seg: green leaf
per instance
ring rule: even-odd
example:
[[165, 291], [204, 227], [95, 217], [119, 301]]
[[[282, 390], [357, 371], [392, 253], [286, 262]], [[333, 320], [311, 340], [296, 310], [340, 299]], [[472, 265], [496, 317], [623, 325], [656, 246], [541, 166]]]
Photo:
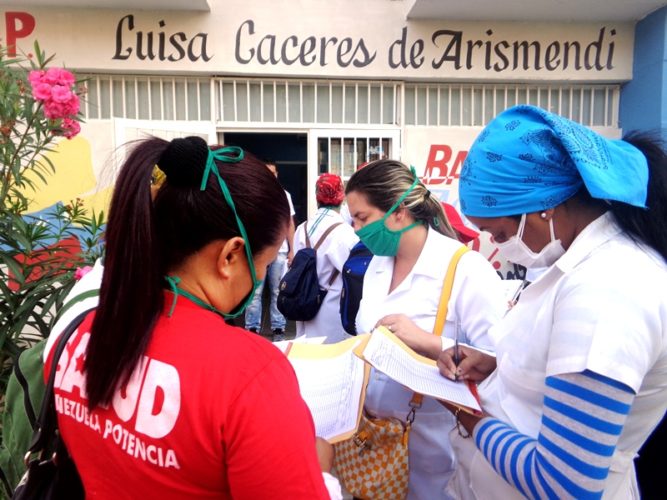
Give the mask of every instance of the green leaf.
[[13, 257], [2, 252], [0, 252], [0, 259], [11, 271], [14, 276], [13, 280], [20, 284], [24, 282], [25, 278], [23, 274], [22, 269], [20, 265]]

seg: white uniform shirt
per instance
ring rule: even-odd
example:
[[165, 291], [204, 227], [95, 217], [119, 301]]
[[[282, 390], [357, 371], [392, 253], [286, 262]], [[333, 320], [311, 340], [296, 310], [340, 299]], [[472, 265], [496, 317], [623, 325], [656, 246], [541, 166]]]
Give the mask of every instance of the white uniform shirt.
[[[289, 206], [290, 212], [290, 217], [293, 218], [295, 214], [295, 212], [293, 204], [290, 193], [284, 189], [286, 195]], [[283, 253], [288, 254], [291, 242], [288, 241], [288, 239], [285, 239], [279, 250], [279, 253]]]
[[[490, 333], [497, 343], [498, 369], [478, 387], [484, 410], [534, 439], [539, 434], [546, 377], [589, 370], [625, 384], [637, 394], [623, 430], [611, 465], [604, 498], [638, 498], [632, 459], [667, 409], [667, 265], [658, 254], [635, 243], [622, 233], [611, 214], [605, 214], [585, 228], [562, 257], [523, 292], [518, 303]], [[475, 494], [461, 494], [461, 498], [496, 499], [524, 498], [494, 472], [471, 440], [462, 440], [452, 434], [452, 439], [463, 466], [455, 483], [470, 486]]]
[[[357, 332], [370, 332], [380, 318], [389, 314], [405, 314], [420, 328], [429, 332], [433, 330], [444, 278], [450, 261], [462, 244], [429, 228], [425, 245], [413, 268], [403, 281], [392, 292], [388, 294], [393, 272], [394, 258], [374, 256], [364, 277], [363, 295], [356, 321]], [[485, 258], [477, 252], [472, 251], [463, 255], [457, 268], [450, 298], [443, 337], [454, 340], [456, 322], [461, 326], [460, 340], [485, 349], [495, 350], [486, 332], [507, 308], [500, 278]], [[409, 498], [435, 499], [445, 498], [444, 489], [454, 467], [454, 458], [446, 435], [455, 423], [451, 414], [433, 398], [424, 398], [422, 406], [417, 412], [409, 442], [410, 466]], [[405, 422], [413, 392], [373, 369], [367, 391], [366, 408], [374, 416], [399, 418]]]
[[[55, 323], [46, 342], [43, 354], [43, 360], [47, 359], [51, 349], [56, 343], [60, 335], [65, 329], [77, 316], [85, 311], [97, 306], [99, 301], [99, 296], [95, 295], [78, 301], [73, 304]], [[104, 268], [102, 259], [97, 259], [92, 269], [86, 274], [75, 284], [66, 297], [63, 303], [63, 307], [67, 305], [81, 294], [94, 290], [100, 290]]]
[[[318, 278], [320, 286], [329, 290], [315, 318], [309, 321], [296, 321], [297, 337], [303, 336], [310, 337], [326, 337], [326, 343], [333, 343], [349, 338], [342, 325], [340, 314], [340, 295], [342, 288], [342, 281], [341, 274], [343, 266], [349, 255], [351, 248], [358, 242], [358, 238], [351, 226], [345, 223], [342, 218], [336, 211], [326, 208], [320, 208], [313, 217], [296, 229], [294, 241], [294, 252], [306, 247], [304, 227], [308, 227], [310, 243], [314, 247], [327, 229], [335, 223], [342, 223], [330, 232], [317, 251], [317, 266]], [[335, 269], [339, 274], [329, 287], [329, 281]]]

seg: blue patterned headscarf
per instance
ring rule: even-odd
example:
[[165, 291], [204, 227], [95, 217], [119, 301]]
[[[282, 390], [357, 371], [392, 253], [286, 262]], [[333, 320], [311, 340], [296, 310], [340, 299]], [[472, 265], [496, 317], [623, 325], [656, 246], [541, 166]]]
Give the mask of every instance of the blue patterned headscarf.
[[648, 170], [646, 157], [636, 148], [625, 141], [606, 139], [586, 127], [536, 107], [523, 105], [508, 109], [491, 121], [475, 140], [466, 158], [459, 182], [460, 206], [465, 215], [481, 217], [499, 217], [534, 212], [555, 207], [571, 197], [584, 185], [593, 198], [618, 201], [644, 208], [647, 194]]

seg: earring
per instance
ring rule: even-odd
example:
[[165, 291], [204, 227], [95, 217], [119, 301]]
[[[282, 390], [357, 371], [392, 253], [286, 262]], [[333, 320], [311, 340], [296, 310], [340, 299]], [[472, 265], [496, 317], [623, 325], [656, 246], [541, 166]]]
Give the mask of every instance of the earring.
[[540, 215], [540, 218], [545, 219], [547, 218], [547, 216], [546, 212], [542, 212]]

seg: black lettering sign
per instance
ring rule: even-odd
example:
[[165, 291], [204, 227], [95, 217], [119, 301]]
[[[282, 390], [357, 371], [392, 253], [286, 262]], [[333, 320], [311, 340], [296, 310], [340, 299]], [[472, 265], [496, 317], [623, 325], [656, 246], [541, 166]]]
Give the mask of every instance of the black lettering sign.
[[[195, 62], [201, 59], [207, 63], [214, 55], [209, 55], [207, 48], [208, 34], [199, 32], [190, 38], [183, 32], [175, 32], [168, 36], [165, 31], [143, 30], [135, 30], [135, 23], [134, 16], [130, 14], [120, 19], [116, 28], [116, 49], [112, 59], [127, 60], [134, 54], [137, 59], [151, 61], [155, 60], [177, 62], [187, 57], [188, 61]], [[157, 28], [165, 28], [166, 24], [164, 20], [160, 20]], [[165, 43], [168, 38], [169, 46]]]
[[458, 70], [461, 68], [460, 57], [461, 59], [461, 47], [463, 35], [463, 31], [443, 30], [438, 30], [432, 34], [432, 41], [435, 46], [438, 47], [437, 39], [443, 36], [448, 36], [450, 39], [439, 60], [432, 60], [432, 66], [434, 69], [438, 69], [446, 62], [454, 62], [454, 68]]
[[[614, 69], [613, 62], [616, 30], [603, 27], [599, 30], [597, 38], [587, 44], [577, 41], [552, 41], [546, 44], [536, 40], [484, 40], [465, 37], [464, 31], [446, 30], [438, 30], [432, 33], [432, 43], [441, 53], [431, 61], [432, 68], [439, 69], [444, 66], [448, 69], [460, 70], [463, 66], [468, 70], [474, 69], [475, 62], [480, 59], [480, 50], [483, 51], [483, 68], [488, 71], [492, 70], [498, 73], [520, 69], [526, 71], [552, 71], [572, 69], [576, 70], [601, 71]], [[389, 49], [389, 64], [391, 68], [408, 67], [403, 53], [397, 58], [396, 50], [405, 48], [406, 40], [405, 27], [403, 36], [392, 43]], [[489, 29], [484, 33], [489, 37], [493, 35], [493, 31]]]
[[335, 60], [338, 66], [345, 68], [351, 65], [358, 68], [365, 67], [372, 63], [376, 56], [376, 52], [370, 52], [363, 38], [356, 40], [350, 37], [340, 39], [336, 37], [322, 37], [318, 38], [312, 35], [301, 39], [296, 35], [290, 35], [281, 41], [276, 34], [268, 33], [258, 40], [255, 34], [255, 23], [251, 20], [246, 20], [239, 27], [236, 33], [235, 59], [239, 64], [249, 64], [256, 62], [262, 65], [268, 65], [275, 66], [283, 64], [289, 66], [298, 63], [302, 66], [306, 67], [317, 63], [321, 67], [326, 66], [330, 60]]

